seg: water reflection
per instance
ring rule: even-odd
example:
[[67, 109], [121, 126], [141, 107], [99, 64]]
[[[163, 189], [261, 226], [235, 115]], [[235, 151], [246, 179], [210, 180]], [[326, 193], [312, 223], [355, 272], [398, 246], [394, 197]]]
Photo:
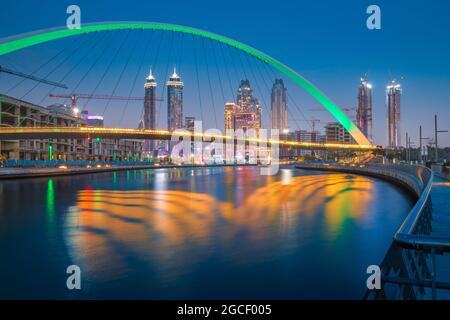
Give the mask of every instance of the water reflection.
[[[265, 243], [269, 239], [277, 239], [282, 234], [307, 232], [310, 227], [299, 222], [299, 217], [314, 219], [323, 214], [329, 237], [333, 238], [343, 232], [343, 225], [348, 221], [357, 221], [363, 217], [372, 201], [373, 180], [364, 177], [350, 176], [344, 174], [301, 176], [293, 176], [292, 170], [281, 170], [281, 179], [268, 178], [267, 183], [258, 188], [247, 181], [253, 176], [245, 171], [236, 176], [231, 169], [224, 177], [225, 190], [220, 201], [215, 194], [192, 191], [165, 189], [170, 179], [166, 171], [155, 173], [154, 189], [128, 190], [95, 190], [89, 187], [78, 191], [75, 205], [69, 209], [65, 225], [67, 243], [75, 261], [79, 261], [92, 276], [108, 280], [125, 276], [131, 267], [129, 262], [136, 260], [150, 264], [160, 272], [162, 277], [166, 276], [172, 279], [186, 272], [203, 259], [204, 255], [219, 248], [233, 256], [234, 263], [241, 261], [248, 263], [248, 252], [240, 243], [245, 242], [254, 255], [259, 249], [265, 255], [270, 255], [270, 249], [277, 250], [277, 240], [270, 244]], [[128, 183], [130, 175], [127, 171], [126, 178]]]

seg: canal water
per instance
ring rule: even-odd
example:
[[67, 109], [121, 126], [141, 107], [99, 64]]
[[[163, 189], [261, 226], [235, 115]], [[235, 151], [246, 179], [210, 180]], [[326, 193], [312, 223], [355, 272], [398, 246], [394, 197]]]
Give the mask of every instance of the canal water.
[[[317, 299], [361, 299], [365, 291], [368, 265], [380, 263], [391, 242], [392, 236], [414, 203], [403, 190], [382, 180], [349, 174], [304, 171], [288, 167], [281, 169], [276, 176], [262, 176], [258, 167], [222, 168], [187, 168], [126, 171], [59, 177], [0, 181], [0, 298], [44, 298], [205, 299], [224, 298]], [[81, 270], [81, 290], [68, 290], [66, 285], [68, 265], [78, 265]]]

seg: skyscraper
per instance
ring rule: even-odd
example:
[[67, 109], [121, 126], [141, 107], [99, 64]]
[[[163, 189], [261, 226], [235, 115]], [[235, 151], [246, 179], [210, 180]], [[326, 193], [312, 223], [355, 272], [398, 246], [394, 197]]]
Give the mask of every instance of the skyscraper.
[[236, 124], [236, 129], [252, 129], [259, 130], [262, 125], [262, 115], [261, 106], [257, 98], [253, 96], [253, 91], [251, 86], [249, 80], [241, 80], [237, 95], [237, 109], [235, 114]]
[[361, 83], [359, 87], [358, 94], [358, 106], [357, 110], [356, 119], [357, 125], [362, 132], [368, 139], [370, 141], [372, 141], [372, 85], [368, 81], [367, 77], [363, 77], [365, 78], [361, 78]]
[[230, 102], [225, 104], [224, 109], [224, 119], [225, 133], [226, 131], [227, 130], [234, 130], [235, 128], [235, 114], [238, 107], [234, 102]]
[[271, 129], [277, 129], [281, 132], [286, 132], [288, 129], [288, 113], [287, 90], [282, 79], [275, 79], [275, 83], [273, 85], [271, 95]]
[[[152, 72], [151, 68], [149, 74], [146, 79], [146, 83], [144, 85], [145, 93], [144, 100], [143, 129], [152, 129], [152, 130], [156, 129], [156, 90], [157, 84]], [[150, 140], [145, 140], [143, 150], [146, 154], [152, 152], [155, 148], [155, 142]]]
[[386, 87], [386, 95], [388, 118], [388, 146], [394, 148], [399, 147], [401, 142], [400, 127], [400, 100], [402, 92], [401, 85], [396, 83], [393, 80], [392, 83]]
[[168, 130], [172, 131], [176, 129], [183, 128], [183, 83], [181, 80], [174, 67], [174, 71], [167, 84], [167, 100]]

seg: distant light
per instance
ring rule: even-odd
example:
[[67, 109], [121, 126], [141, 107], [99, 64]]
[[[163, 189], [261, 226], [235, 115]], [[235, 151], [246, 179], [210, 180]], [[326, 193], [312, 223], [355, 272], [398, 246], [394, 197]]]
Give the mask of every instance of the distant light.
[[61, 169], [67, 169], [67, 166], [63, 165], [62, 165], [57, 168]]
[[373, 86], [369, 83], [367, 83], [366, 87], [367, 85], [367, 88], [371, 89], [372, 87]]
[[93, 116], [88, 116], [87, 119], [90, 120], [104, 120], [104, 117], [103, 116], [95, 115], [91, 115]]
[[73, 107], [73, 112], [76, 116], [80, 111], [77, 107], [74, 108]]
[[289, 133], [289, 129], [284, 129], [283, 132], [285, 134]]

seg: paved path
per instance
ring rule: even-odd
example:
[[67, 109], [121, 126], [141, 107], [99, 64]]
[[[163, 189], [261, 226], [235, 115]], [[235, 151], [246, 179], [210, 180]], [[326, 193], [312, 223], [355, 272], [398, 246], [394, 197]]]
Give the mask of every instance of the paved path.
[[[433, 209], [433, 219], [432, 223], [433, 231], [432, 236], [446, 237], [450, 238], [450, 180], [445, 180], [435, 175], [435, 181], [433, 185], [431, 194]], [[437, 264], [437, 278], [442, 281], [450, 282], [450, 253], [441, 256], [437, 256], [436, 260]], [[438, 298], [450, 299], [450, 292], [439, 291], [438, 294]]]

